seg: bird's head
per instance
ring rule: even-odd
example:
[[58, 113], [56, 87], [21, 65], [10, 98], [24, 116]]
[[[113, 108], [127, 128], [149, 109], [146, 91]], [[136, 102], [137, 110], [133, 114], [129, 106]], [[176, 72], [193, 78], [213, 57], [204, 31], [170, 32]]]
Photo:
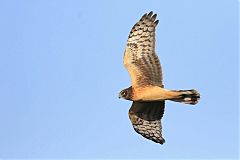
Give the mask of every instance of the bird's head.
[[122, 98], [127, 100], [131, 100], [132, 96], [132, 89], [130, 86], [129, 88], [123, 89], [119, 94], [119, 98]]

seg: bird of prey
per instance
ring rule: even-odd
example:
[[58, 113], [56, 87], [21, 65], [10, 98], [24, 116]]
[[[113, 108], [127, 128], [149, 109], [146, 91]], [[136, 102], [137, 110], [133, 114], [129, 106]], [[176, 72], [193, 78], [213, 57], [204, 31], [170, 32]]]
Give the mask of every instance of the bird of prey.
[[157, 55], [155, 51], [155, 29], [160, 20], [156, 20], [157, 14], [153, 14], [152, 10], [149, 14], [145, 13], [141, 18], [133, 27], [128, 37], [127, 44], [124, 55], [124, 66], [128, 71], [130, 75], [131, 79], [131, 86], [127, 88], [122, 90], [119, 94], [119, 98], [123, 98], [127, 100], [133, 101], [130, 109], [128, 114], [133, 126], [135, 131], [140, 134], [144, 137], [153, 141], [157, 143], [163, 144], [165, 141], [162, 135], [162, 130], [161, 119], [164, 113], [165, 100], [169, 100], [182, 103], [194, 105], [198, 102], [200, 98], [200, 94], [194, 89], [188, 90], [172, 90], [164, 89], [162, 74], [162, 69]]

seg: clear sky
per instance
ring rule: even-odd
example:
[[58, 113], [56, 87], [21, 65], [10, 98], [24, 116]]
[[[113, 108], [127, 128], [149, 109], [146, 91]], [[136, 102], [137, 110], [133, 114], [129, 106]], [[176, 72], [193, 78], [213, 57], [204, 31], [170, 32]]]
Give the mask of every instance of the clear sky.
[[[238, 154], [238, 34], [238, 2], [231, 0], [168, 0], [146, 1], [142, 0], [123, 0], [119, 1], [107, 0], [82, 0], [38, 0], [34, 1], [2, 0], [0, 4], [0, 158], [147, 158], [188, 158], [192, 159], [201, 158], [237, 158]], [[156, 50], [162, 62], [165, 87], [169, 89], [197, 89], [201, 94], [201, 101], [197, 106], [191, 106], [167, 101], [163, 121], [163, 132], [166, 142], [163, 146], [145, 139], [136, 133], [133, 129], [127, 114], [131, 104], [130, 101], [118, 99], [118, 92], [130, 85], [130, 79], [126, 70], [123, 66], [123, 55], [127, 38], [131, 28], [143, 14], [152, 10], [157, 13], [160, 20], [156, 33]]]

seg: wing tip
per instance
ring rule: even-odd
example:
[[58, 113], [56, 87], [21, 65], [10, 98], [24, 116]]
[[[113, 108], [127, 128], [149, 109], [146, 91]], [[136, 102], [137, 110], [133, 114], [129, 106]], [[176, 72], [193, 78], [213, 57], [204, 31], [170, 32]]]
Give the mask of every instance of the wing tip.
[[150, 17], [153, 15], [153, 11], [150, 11], [148, 14], [149, 18]]
[[134, 127], [134, 130], [143, 137], [154, 142], [162, 145], [166, 142], [164, 138], [163, 139], [162, 135], [158, 135], [150, 133], [147, 133], [142, 131], [137, 128]]
[[155, 120], [151, 121], [145, 120], [139, 117], [136, 113], [131, 110], [130, 110], [128, 114], [133, 127], [136, 132], [141, 135], [145, 138], [154, 142], [157, 143], [161, 144], [161, 145], [165, 143], [165, 140], [162, 135], [162, 128], [161, 121], [159, 120]]
[[152, 23], [153, 21], [156, 27], [159, 22], [159, 20], [156, 20], [157, 16], [157, 13], [153, 14], [155, 13], [152, 11], [148, 12], [150, 13], [146, 13], [141, 17], [140, 21], [142, 21], [146, 19], [148, 19], [152, 21]]
[[165, 143], [165, 139], [164, 138], [160, 138], [162, 139], [158, 139], [157, 141], [153, 141], [162, 145]]
[[159, 20], [157, 20], [154, 22], [155, 26], [157, 26], [159, 22]]

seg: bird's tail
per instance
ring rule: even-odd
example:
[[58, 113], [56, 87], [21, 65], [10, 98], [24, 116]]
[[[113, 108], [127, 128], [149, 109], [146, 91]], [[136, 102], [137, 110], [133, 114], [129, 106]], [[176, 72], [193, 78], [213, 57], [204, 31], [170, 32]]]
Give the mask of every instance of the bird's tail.
[[194, 105], [197, 104], [200, 98], [200, 94], [195, 90], [194, 89], [190, 90], [172, 90], [172, 92], [174, 92], [178, 94], [179, 95], [175, 97], [177, 98], [170, 99], [173, 101], [182, 103]]

